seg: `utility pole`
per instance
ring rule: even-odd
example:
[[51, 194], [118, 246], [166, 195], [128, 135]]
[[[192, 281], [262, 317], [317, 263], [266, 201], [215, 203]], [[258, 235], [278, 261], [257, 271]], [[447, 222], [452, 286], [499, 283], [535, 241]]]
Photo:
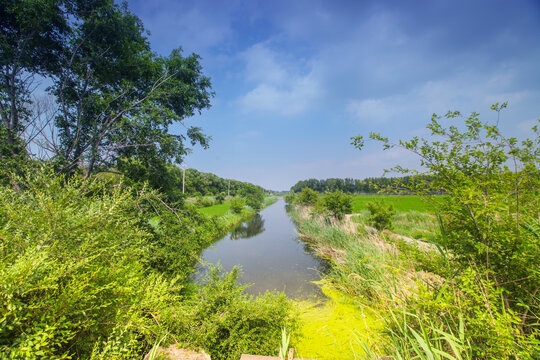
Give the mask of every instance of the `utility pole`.
[[184, 195], [185, 189], [185, 174], [186, 166], [184, 162], [183, 167], [183, 171], [182, 188], [182, 192]]
[[228, 181], [228, 196], [230, 196], [230, 178]]

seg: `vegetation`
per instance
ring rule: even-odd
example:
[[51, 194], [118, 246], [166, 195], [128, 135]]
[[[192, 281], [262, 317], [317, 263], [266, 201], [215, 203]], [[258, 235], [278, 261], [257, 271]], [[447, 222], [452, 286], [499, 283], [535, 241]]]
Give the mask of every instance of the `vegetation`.
[[[248, 194], [253, 194], [256, 198], [264, 194], [265, 190], [259, 186], [248, 183], [230, 179], [225, 179], [211, 173], [205, 173], [189, 168], [191, 169], [186, 169], [185, 186], [186, 193], [192, 196], [205, 196], [210, 195], [217, 196], [221, 195], [223, 199], [227, 196], [235, 196], [239, 195], [244, 196]], [[181, 177], [179, 177], [180, 183], [181, 185]]]
[[[44, 1], [2, 1], [0, 8], [0, 117], [0, 351], [1, 357], [12, 359], [141, 359], [156, 345], [178, 342], [187, 347], [203, 346], [215, 359], [236, 359], [243, 351], [259, 354], [275, 353], [281, 328], [296, 329], [290, 304], [283, 294], [268, 294], [255, 298], [243, 296], [243, 288], [237, 285], [238, 271], [221, 274], [214, 269], [205, 284], [194, 284], [190, 278], [202, 250], [239, 219], [260, 209], [270, 201], [259, 186], [231, 180], [230, 191], [241, 204], [238, 215], [206, 216], [182, 192], [183, 170], [171, 162], [181, 163], [192, 145], [208, 146], [209, 139], [197, 126], [187, 127], [184, 134], [170, 134], [169, 127], [211, 106], [210, 80], [203, 75], [197, 54], [183, 56], [180, 49], [173, 50], [169, 56], [159, 56], [151, 51], [142, 22], [124, 6], [109, 0], [75, 1]], [[220, 183], [187, 181], [188, 196], [213, 195], [223, 201], [229, 190], [229, 181], [204, 174]], [[49, 101], [37, 97], [35, 81], [44, 81], [52, 85], [46, 90]], [[215, 200], [199, 198], [201, 204], [211, 205]], [[243, 208], [246, 201], [252, 209]]]
[[[311, 179], [298, 181], [296, 184], [291, 187], [290, 191], [296, 193], [300, 192], [306, 187], [321, 193], [328, 192], [341, 191], [347, 193], [352, 193], [375, 194], [382, 190], [385, 190], [391, 188], [396, 191], [400, 191], [408, 193], [408, 187], [413, 180], [413, 178], [409, 176], [404, 176], [402, 177], [386, 177], [366, 178], [362, 180], [347, 178], [343, 179], [333, 178], [323, 180]], [[425, 176], [425, 180], [429, 182], [431, 178]]]
[[211, 268], [200, 290], [190, 301], [191, 305], [190, 312], [185, 315], [187, 318], [180, 321], [181, 328], [177, 330], [181, 338], [208, 349], [212, 359], [238, 359], [242, 353], [259, 354], [274, 354], [279, 347], [281, 330], [284, 325], [293, 330], [297, 327], [296, 321], [291, 317], [292, 306], [283, 293], [268, 293], [255, 298], [245, 295], [243, 291], [246, 286], [238, 286], [237, 282], [239, 274], [236, 268], [228, 274], [220, 275], [220, 268]]
[[124, 184], [105, 179], [57, 176], [47, 169], [33, 168], [23, 177], [14, 178], [18, 187], [5, 186], [0, 189], [0, 232], [2, 236], [0, 270], [0, 311], [3, 320], [0, 329], [0, 352], [14, 359], [28, 359], [48, 357], [61, 358], [131, 359], [141, 357], [158, 340], [165, 337], [164, 343], [181, 340], [189, 346], [204, 346], [215, 358], [228, 359], [236, 358], [240, 350], [266, 354], [278, 346], [277, 336], [284, 325], [294, 328], [289, 305], [282, 294], [270, 294], [256, 299], [244, 297], [242, 287], [236, 287], [237, 272], [217, 276], [217, 270], [212, 272], [211, 280], [194, 291], [189, 276], [193, 270], [200, 251], [225, 229], [225, 220], [220, 217], [209, 219], [187, 209], [171, 209], [154, 189], [136, 190]]
[[[359, 213], [364, 209], [366, 209], [367, 204], [373, 202], [381, 202], [387, 205], [392, 205], [393, 208], [398, 211], [405, 212], [415, 211], [425, 213], [436, 213], [436, 208], [422, 196], [414, 195], [393, 195], [382, 194], [378, 195], [356, 195], [352, 196], [352, 213]], [[438, 195], [433, 195], [432, 198], [437, 199]]]
[[[274, 199], [258, 186], [178, 167], [194, 145], [208, 147], [210, 139], [198, 126], [185, 127], [186, 119], [210, 107], [213, 91], [195, 53], [185, 57], [179, 47], [164, 57], [152, 52], [142, 21], [124, 6], [109, 0], [0, 1], [0, 289], [0, 354], [7, 359], [140, 359], [157, 344], [178, 343], [188, 347], [203, 347], [216, 359], [237, 359], [241, 353], [273, 354], [290, 343], [285, 327], [295, 343], [298, 338], [294, 307], [282, 293], [267, 293], [258, 297], [247, 296], [237, 283], [239, 270], [226, 273], [212, 267], [203, 283], [195, 285], [190, 278], [202, 250], [243, 217], [255, 214]], [[540, 244], [540, 130], [535, 125], [531, 139], [508, 138], [474, 112], [460, 125], [444, 126], [442, 118], [434, 115], [428, 126], [431, 138], [393, 142], [378, 133], [369, 134], [386, 149], [398, 147], [416, 154], [425, 173], [397, 166], [391, 170], [405, 176], [394, 178], [304, 180], [293, 186], [285, 201], [295, 205], [291, 213], [303, 238], [317, 254], [329, 260], [331, 267], [325, 277], [327, 284], [347, 295], [349, 312], [361, 303], [380, 316], [384, 329], [356, 339], [349, 349], [372, 359], [386, 354], [396, 359], [540, 359]], [[236, 230], [231, 238], [263, 232], [264, 221], [257, 216], [252, 223]], [[347, 193], [374, 193], [388, 187], [402, 195], [382, 197], [352, 196]], [[36, 80], [51, 84], [40, 99]], [[184, 124], [185, 132], [170, 134], [170, 126]], [[448, 112], [443, 118], [454, 121], [462, 116], [460, 112]], [[359, 150], [365, 142], [361, 135], [351, 139]], [[499, 117], [507, 103], [491, 106]], [[344, 215], [357, 212], [352, 220]], [[356, 327], [360, 317], [350, 321]]]
[[327, 193], [322, 199], [322, 203], [325, 209], [329, 211], [335, 218], [339, 219], [343, 219], [344, 215], [350, 213], [352, 208], [351, 203], [351, 197], [337, 190], [332, 193]]
[[[388, 231], [373, 233], [361, 226], [370, 220], [366, 209], [356, 219], [360, 226], [352, 230], [347, 224], [326, 221], [323, 215], [306, 215], [305, 211], [296, 210], [291, 213], [303, 238], [313, 246], [315, 252], [330, 259], [334, 265], [325, 278], [336, 288], [352, 296], [379, 313], [385, 324], [385, 331], [374, 341], [358, 340], [366, 357], [375, 359], [383, 355], [401, 359], [533, 359], [540, 356], [540, 331], [538, 327], [539, 301], [536, 265], [539, 257], [537, 227], [538, 219], [540, 139], [537, 127], [533, 129], [534, 138], [522, 141], [505, 138], [496, 127], [480, 121], [475, 113], [465, 119], [464, 131], [455, 126], [445, 129], [435, 116], [428, 128], [439, 141], [416, 139], [394, 143], [375, 133], [370, 138], [382, 141], [385, 147], [401, 146], [419, 155], [423, 166], [428, 169], [427, 176], [411, 179], [409, 191], [424, 196], [439, 216], [438, 232], [426, 219], [433, 217], [412, 212], [396, 214], [395, 221], [409, 220], [419, 226], [426, 224], [424, 241], [406, 238]], [[371, 205], [371, 220], [382, 225], [392, 215], [387, 205]], [[361, 148], [364, 139], [356, 136], [353, 142]], [[500, 112], [504, 105], [494, 105], [494, 111]], [[445, 116], [451, 119], [460, 115], [454, 112]], [[394, 171], [411, 172], [397, 166]], [[446, 196], [432, 196], [440, 191]], [[375, 215], [386, 215], [376, 221]]]
[[[204, 76], [196, 53], [184, 58], [180, 48], [173, 50], [169, 56], [159, 56], [151, 51], [142, 22], [123, 5], [117, 5], [109, 0], [95, 0], [83, 2], [68, 0], [46, 2], [26, 1], [19, 2], [3, 1], [1, 8], [1, 45], [2, 49], [0, 113], [7, 133], [7, 141], [12, 147], [21, 137], [26, 143], [37, 142], [46, 154], [54, 159], [58, 171], [69, 174], [79, 171], [82, 163], [87, 177], [97, 171], [114, 167], [126, 174], [144, 169], [150, 177], [161, 170], [169, 160], [179, 162], [188, 150], [185, 141], [207, 147], [209, 138], [202, 133], [200, 128], [192, 126], [182, 136], [168, 133], [169, 127], [210, 106], [210, 79]], [[32, 81], [45, 78], [52, 84], [47, 91], [54, 101], [31, 100], [37, 88]], [[41, 130], [53, 126], [50, 136]]]
[[393, 216], [395, 215], [395, 211], [392, 205], [386, 205], [379, 201], [380, 202], [372, 202], [367, 204], [367, 208], [370, 213], [369, 222], [374, 227], [378, 230], [391, 229], [393, 224]]

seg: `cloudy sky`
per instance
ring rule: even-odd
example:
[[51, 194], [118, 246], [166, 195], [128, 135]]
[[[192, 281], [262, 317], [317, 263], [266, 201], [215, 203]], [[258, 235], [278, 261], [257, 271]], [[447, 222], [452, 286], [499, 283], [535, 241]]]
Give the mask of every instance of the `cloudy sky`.
[[[501, 126], [507, 134], [522, 137], [540, 116], [540, 0], [486, 1], [463, 0], [399, 1], [353, 1], [327, 0], [285, 1], [129, 0], [129, 8], [145, 23], [153, 50], [163, 55], [180, 46], [187, 52], [200, 54], [205, 74], [211, 78], [214, 92], [212, 108], [186, 122], [202, 127], [213, 139], [208, 150], [197, 148], [185, 159], [188, 166], [224, 177], [253, 182], [272, 190], [286, 190], [298, 180], [309, 178], [348, 177], [357, 178], [382, 175], [383, 169], [399, 164], [414, 166], [416, 159], [401, 151], [382, 151], [378, 144], [370, 144], [360, 153], [350, 145], [350, 137], [375, 131], [394, 139], [404, 139], [417, 135], [426, 136], [425, 126], [433, 113], [443, 114], [449, 110], [459, 110], [465, 114], [476, 111], [486, 120], [496, 120], [496, 115], [488, 109], [491, 103], [509, 101], [509, 107], [501, 116]], [[183, 127], [172, 129], [181, 133]]]

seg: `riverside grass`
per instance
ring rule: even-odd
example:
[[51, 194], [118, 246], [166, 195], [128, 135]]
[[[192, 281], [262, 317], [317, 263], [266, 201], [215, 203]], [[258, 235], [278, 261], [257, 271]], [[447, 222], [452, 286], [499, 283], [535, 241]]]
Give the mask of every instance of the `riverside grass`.
[[[474, 266], [463, 269], [456, 267], [449, 256], [436, 247], [422, 249], [410, 244], [405, 246], [392, 242], [385, 232], [355, 231], [354, 227], [311, 213], [304, 208], [296, 207], [289, 212], [297, 225], [300, 237], [313, 248], [315, 253], [329, 260], [332, 266], [323, 279], [326, 285], [352, 299], [357, 313], [366, 309], [383, 324], [367, 322], [367, 327], [355, 326], [356, 337], [348, 340], [350, 350], [339, 350], [323, 349], [322, 353], [329, 351], [331, 355], [324, 358], [334, 359], [343, 358], [378, 359], [382, 356], [390, 356], [395, 359], [427, 359], [436, 360], [449, 359], [536, 359], [539, 354], [538, 334], [525, 335], [520, 332], [520, 319], [503, 304], [501, 290], [485, 280]], [[354, 322], [354, 317], [349, 314], [343, 322]], [[418, 262], [433, 262], [430, 266]], [[312, 331], [308, 326], [303, 331]], [[430, 267], [433, 272], [423, 270]]]
[[[232, 212], [231, 209], [231, 204], [229, 199], [223, 203], [205, 207], [198, 209], [198, 212], [209, 217], [222, 216]], [[274, 203], [278, 200], [277, 196], [271, 195], [264, 198], [263, 204], [263, 208], [268, 206]]]

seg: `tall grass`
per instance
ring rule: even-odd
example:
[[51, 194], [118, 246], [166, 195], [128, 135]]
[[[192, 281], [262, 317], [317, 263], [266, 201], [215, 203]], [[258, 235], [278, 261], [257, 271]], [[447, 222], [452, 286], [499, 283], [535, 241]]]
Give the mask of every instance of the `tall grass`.
[[[520, 327], [521, 320], [504, 304], [502, 290], [486, 279], [485, 274], [473, 264], [464, 268], [453, 262], [451, 254], [447, 254], [440, 248], [430, 251], [419, 248], [413, 243], [392, 242], [381, 233], [365, 231], [355, 232], [353, 227], [310, 214], [297, 208], [289, 213], [297, 225], [300, 237], [311, 245], [315, 253], [330, 260], [333, 266], [325, 276], [333, 287], [351, 295], [378, 312], [385, 325], [385, 331], [381, 337], [369, 343], [359, 335], [356, 343], [361, 346], [365, 357], [378, 360], [382, 355], [405, 360], [420, 359], [531, 359], [540, 358], [539, 332], [524, 334]], [[413, 223], [424, 218], [413, 213], [409, 219]], [[533, 223], [531, 231], [538, 230]]]

